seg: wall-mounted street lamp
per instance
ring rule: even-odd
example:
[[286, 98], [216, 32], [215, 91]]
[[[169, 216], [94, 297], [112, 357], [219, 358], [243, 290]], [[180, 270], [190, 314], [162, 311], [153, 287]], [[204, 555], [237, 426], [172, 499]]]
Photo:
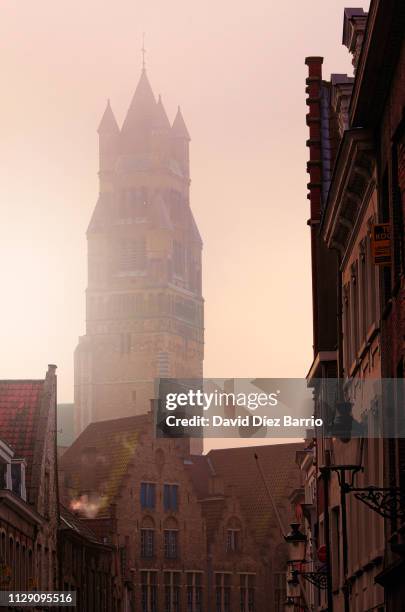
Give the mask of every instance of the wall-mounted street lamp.
[[327, 475], [333, 472], [337, 473], [340, 492], [341, 517], [342, 525], [342, 556], [344, 583], [342, 589], [344, 596], [344, 608], [345, 612], [349, 612], [350, 608], [349, 596], [350, 586], [348, 582], [348, 543], [346, 498], [347, 494], [354, 493], [355, 497], [381, 516], [388, 519], [400, 519], [405, 520], [405, 490], [397, 488], [381, 488], [373, 486], [363, 487], [355, 487], [354, 484], [355, 475], [363, 469], [360, 465], [330, 465], [319, 468], [322, 475]]
[[300, 525], [299, 523], [290, 523], [291, 531], [284, 537], [285, 541], [288, 545], [289, 562], [296, 563], [303, 562], [305, 559], [306, 550], [307, 538], [299, 529]]
[[[322, 469], [337, 472], [341, 493], [345, 495], [352, 492], [357, 499], [384, 518], [391, 520], [405, 520], [405, 490], [397, 487], [379, 487], [371, 485], [367, 487], [354, 487], [354, 478], [357, 473], [362, 470], [362, 467], [357, 465], [338, 465], [334, 466], [328, 466]], [[345, 443], [350, 441], [353, 436], [358, 438], [364, 435], [363, 426], [355, 420], [352, 414], [352, 403], [348, 401], [338, 402], [336, 409], [336, 415], [333, 423], [331, 433]], [[351, 472], [350, 483], [346, 479], [346, 472]]]
[[292, 523], [290, 533], [284, 538], [288, 546], [290, 570], [289, 578], [287, 582], [287, 587], [293, 587], [299, 585], [299, 577], [301, 577], [321, 590], [327, 589], [328, 581], [327, 566], [324, 564], [315, 571], [301, 571], [301, 569], [297, 569], [297, 565], [299, 566], [308, 563], [305, 559], [307, 537], [299, 529], [299, 523]]
[[354, 419], [352, 412], [353, 404], [349, 401], [343, 401], [336, 404], [336, 412], [334, 420], [332, 424], [330, 434], [345, 443], [348, 443], [353, 437], [361, 437], [364, 433], [364, 426]]

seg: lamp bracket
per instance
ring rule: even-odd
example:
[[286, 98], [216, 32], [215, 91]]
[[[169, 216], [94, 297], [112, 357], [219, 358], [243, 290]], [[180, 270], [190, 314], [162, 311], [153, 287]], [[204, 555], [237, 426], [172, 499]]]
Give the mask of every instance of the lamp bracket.
[[327, 578], [327, 571], [319, 571], [317, 572], [306, 572], [300, 573], [301, 577], [309, 582], [314, 585], [319, 589], [326, 590], [328, 581]]
[[389, 519], [394, 519], [405, 520], [405, 489], [397, 488], [393, 487], [389, 488], [380, 488], [372, 486], [361, 488], [351, 488], [349, 492], [353, 492], [356, 498], [384, 518]]

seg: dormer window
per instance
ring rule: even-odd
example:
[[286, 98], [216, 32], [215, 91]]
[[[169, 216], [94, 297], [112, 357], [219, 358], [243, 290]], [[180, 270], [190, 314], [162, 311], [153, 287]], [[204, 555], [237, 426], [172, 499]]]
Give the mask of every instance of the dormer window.
[[0, 489], [4, 489], [9, 488], [9, 480], [8, 475], [9, 469], [9, 464], [4, 462], [0, 462]]
[[11, 466], [11, 481], [12, 491], [17, 495], [26, 501], [26, 489], [25, 468], [26, 468], [24, 460], [16, 459], [12, 459]]
[[12, 490], [11, 462], [12, 462], [14, 453], [10, 447], [6, 443], [0, 439], [0, 489], [7, 489]]

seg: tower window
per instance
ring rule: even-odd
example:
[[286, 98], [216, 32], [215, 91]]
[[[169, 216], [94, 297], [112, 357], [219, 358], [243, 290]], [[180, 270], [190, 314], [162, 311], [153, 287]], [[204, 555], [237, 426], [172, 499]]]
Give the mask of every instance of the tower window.
[[175, 304], [175, 314], [179, 317], [188, 321], [194, 322], [196, 317], [196, 308], [195, 304], [192, 300], [177, 298]]
[[183, 276], [185, 272], [185, 249], [183, 245], [175, 240], [173, 247], [173, 262], [174, 272], [176, 275]]
[[140, 240], [123, 241], [118, 246], [118, 271], [124, 272], [144, 270], [146, 265], [146, 261], [145, 242], [141, 238]]
[[118, 215], [120, 220], [144, 220], [147, 213], [147, 189], [143, 187], [139, 189], [124, 190], [120, 193], [118, 199]]

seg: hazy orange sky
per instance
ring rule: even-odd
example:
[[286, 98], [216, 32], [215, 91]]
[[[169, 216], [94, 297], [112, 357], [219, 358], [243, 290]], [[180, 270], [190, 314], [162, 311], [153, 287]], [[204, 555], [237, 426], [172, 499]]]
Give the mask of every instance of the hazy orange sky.
[[[324, 74], [352, 71], [349, 55], [341, 44], [343, 7], [351, 4], [341, 0], [298, 0], [286, 2], [267, 0], [207, 0], [200, 2], [185, 0], [40, 0], [36, 2], [2, 0], [0, 10], [0, 72], [3, 86], [0, 101], [0, 187], [1, 225], [0, 258], [2, 284], [0, 378], [43, 378], [48, 362], [58, 364], [59, 401], [73, 400], [73, 350], [85, 326], [86, 246], [85, 231], [97, 198], [97, 127], [108, 97], [121, 124], [140, 74], [142, 33], [146, 31], [147, 71], [156, 96], [160, 92], [171, 120], [179, 103], [191, 135], [192, 207], [204, 241], [204, 295], [206, 302], [206, 377], [302, 377], [310, 367], [312, 346], [310, 267], [306, 159], [305, 55], [324, 55]], [[369, 2], [358, 0], [353, 5], [367, 8]]]

